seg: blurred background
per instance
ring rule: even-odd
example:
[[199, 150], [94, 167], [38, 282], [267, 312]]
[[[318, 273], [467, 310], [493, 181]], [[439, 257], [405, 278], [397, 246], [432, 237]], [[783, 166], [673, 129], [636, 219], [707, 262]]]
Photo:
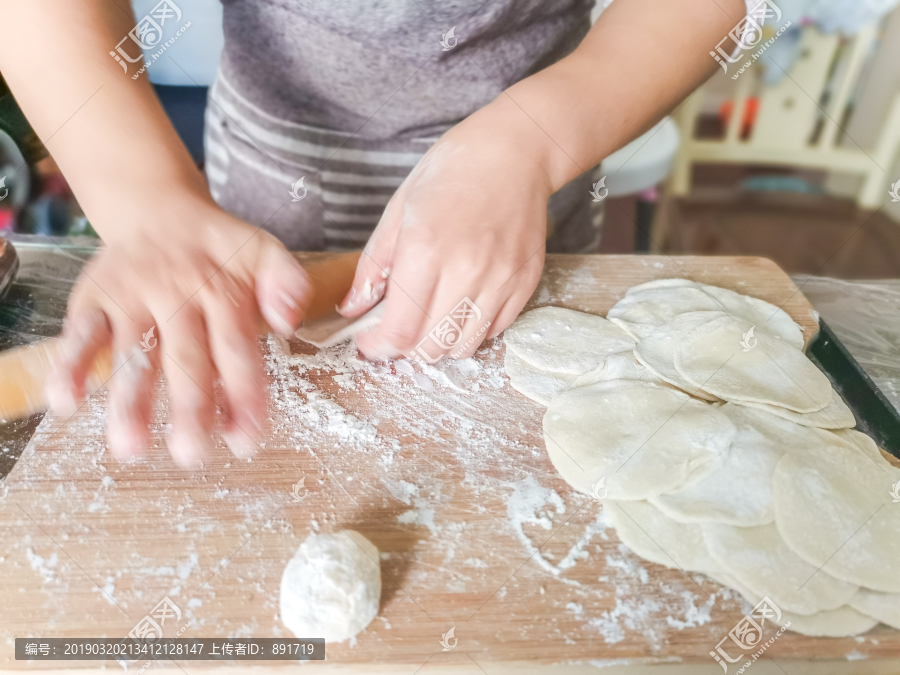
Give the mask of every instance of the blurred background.
[[[789, 273], [856, 279], [900, 278], [900, 11], [895, 0], [780, 0], [777, 6], [791, 26], [778, 36], [766, 27], [760, 45], [777, 38], [751, 66], [737, 73], [756, 46], [736, 64], [729, 64], [648, 133], [608, 158], [595, 172], [609, 190], [602, 232], [602, 253], [663, 252], [674, 254], [757, 254], [774, 260]], [[0, 77], [0, 233], [96, 236], [54, 163], [35, 136]], [[181, 0], [178, 5], [191, 12], [191, 40], [177, 40], [170, 52], [183, 68], [164, 58], [147, 72], [166, 110], [197, 164], [203, 166], [203, 125], [207, 88], [214, 80], [222, 44], [221, 7], [219, 0]], [[158, 0], [133, 0], [135, 15], [146, 15]], [[594, 10], [594, 19], [603, 11], [602, 1]]]

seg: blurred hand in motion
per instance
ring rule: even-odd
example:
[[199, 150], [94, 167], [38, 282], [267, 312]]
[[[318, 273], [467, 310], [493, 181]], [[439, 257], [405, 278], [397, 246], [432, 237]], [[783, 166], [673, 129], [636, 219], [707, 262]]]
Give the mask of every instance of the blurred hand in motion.
[[224, 439], [236, 457], [250, 457], [261, 441], [266, 399], [264, 373], [258, 342], [260, 315], [280, 335], [291, 336], [301, 322], [309, 299], [310, 279], [295, 260], [274, 237], [226, 214], [210, 203], [204, 201], [178, 205], [153, 214], [154, 225], [130, 229], [126, 235], [110, 239], [85, 269], [72, 294], [62, 341], [62, 356], [47, 388], [52, 409], [58, 414], [72, 415], [85, 394], [85, 379], [95, 355], [103, 346], [112, 345], [113, 372], [109, 385], [108, 443], [113, 454], [123, 460], [137, 455], [148, 446], [157, 372], [161, 366], [168, 385], [170, 432], [166, 443], [175, 461], [185, 467], [197, 467], [213, 441], [212, 431], [216, 408], [216, 383], [220, 383], [224, 406]]
[[540, 155], [523, 140], [504, 135], [495, 113], [485, 108], [447, 132], [425, 155], [389, 203], [360, 260], [354, 284], [339, 310], [346, 316], [359, 316], [384, 297], [386, 305], [380, 326], [355, 338], [360, 349], [369, 358], [388, 358], [410, 354], [428, 334], [467, 297], [478, 309], [480, 316], [469, 316], [460, 335], [450, 335], [444, 346], [429, 340], [426, 359], [447, 355], [462, 359], [474, 353], [484, 339], [495, 336], [512, 322], [535, 290], [543, 265], [547, 223], [546, 202], [552, 191], [549, 177], [540, 165]]

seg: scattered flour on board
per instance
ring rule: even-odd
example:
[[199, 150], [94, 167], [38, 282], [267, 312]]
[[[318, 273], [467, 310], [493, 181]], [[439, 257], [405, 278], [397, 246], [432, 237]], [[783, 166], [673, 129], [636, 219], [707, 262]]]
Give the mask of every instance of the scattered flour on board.
[[[332, 500], [356, 497], [347, 489], [368, 475], [361, 509], [380, 497], [386, 507], [392, 500], [406, 507], [397, 517], [397, 526], [416, 532], [424, 550], [438, 553], [423, 560], [417, 552], [385, 553], [383, 559], [408, 558], [407, 583], [462, 593], [473, 593], [472, 580], [528, 558], [537, 564], [521, 572], [562, 582], [574, 597], [547, 599], [566, 609], [584, 631], [614, 644], [629, 631], [641, 632], [656, 650], [667, 630], [700, 626], [709, 621], [709, 603], [673, 582], [646, 599], [647, 570], [628, 552], [616, 549], [600, 511], [560, 530], [590, 498], [547, 486], [562, 484], [547, 462], [543, 442], [521, 405], [503, 405], [509, 394], [500, 340], [489, 341], [473, 358], [429, 364], [404, 360], [376, 363], [361, 359], [352, 342], [321, 350], [268, 335], [265, 362], [269, 377], [271, 431], [281, 445], [318, 460], [324, 477], [316, 482], [333, 490]], [[80, 511], [101, 514], [119, 508], [117, 480], [107, 474], [108, 459], [103, 434], [107, 404], [105, 392], [85, 403], [90, 413], [71, 420], [61, 457], [23, 470], [25, 476], [37, 481], [48, 472], [58, 476], [57, 497], [69, 499], [82, 490], [74, 480], [89, 481]], [[229, 508], [238, 515], [234, 532], [239, 540], [256, 531], [290, 496], [280, 491], [237, 481], [222, 486], [225, 473], [211, 478], [205, 502], [195, 504], [185, 492], [174, 490], [145, 499], [146, 512], [169, 517], [175, 538], [221, 532], [223, 525], [215, 514]], [[201, 564], [200, 557], [186, 544], [177, 559], [164, 562], [147, 552], [130, 560], [126, 579], [105, 576], [104, 594], [127, 605], [145, 583], [165, 579], [172, 597], [191, 590], [194, 578], [216, 573], [218, 565]], [[513, 545], [515, 559], [475, 536], [474, 523], [497, 517]], [[44, 558], [29, 547], [25, 556], [46, 583], [61, 579], [58, 555]], [[216, 625], [220, 615], [198, 616], [212, 604], [187, 594], [181, 598], [197, 626]], [[277, 554], [247, 561], [254, 578], [277, 577], [281, 571]], [[568, 570], [605, 569], [606, 576], [591, 585], [567, 577]], [[313, 529], [332, 530], [337, 521], [327, 507], [308, 522]], [[157, 437], [166, 431], [166, 399], [157, 404], [153, 431]], [[49, 441], [53, 427], [41, 425], [28, 452]], [[587, 287], [598, 282], [592, 275], [575, 270], [570, 281]], [[304, 534], [269, 523], [265, 529], [303, 538]], [[253, 624], [234, 624], [234, 636], [248, 634]], [[448, 519], [445, 514], [462, 502], [467, 510]], [[562, 549], [542, 546], [550, 539], [568, 542]], [[80, 533], [74, 516], [68, 530], [74, 538]], [[494, 597], [501, 602], [509, 589], [504, 585]], [[206, 589], [215, 598], [215, 577]], [[543, 289], [539, 297], [551, 300], [550, 290]], [[526, 421], [532, 424], [530, 434], [523, 434]], [[310, 479], [305, 487], [320, 490]], [[62, 513], [62, 521], [78, 514]], [[276, 616], [277, 607], [264, 604]]]

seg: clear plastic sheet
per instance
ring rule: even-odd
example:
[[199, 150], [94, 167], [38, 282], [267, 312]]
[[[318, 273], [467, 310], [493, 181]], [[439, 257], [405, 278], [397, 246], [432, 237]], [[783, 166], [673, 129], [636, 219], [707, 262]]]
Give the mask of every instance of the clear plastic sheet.
[[848, 281], [820, 277], [794, 276], [793, 280], [855, 359], [862, 367], [896, 409], [900, 410], [900, 280]]

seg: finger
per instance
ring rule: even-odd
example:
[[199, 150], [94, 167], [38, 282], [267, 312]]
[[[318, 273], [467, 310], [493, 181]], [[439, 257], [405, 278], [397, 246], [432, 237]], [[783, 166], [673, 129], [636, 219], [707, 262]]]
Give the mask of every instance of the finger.
[[457, 316], [456, 322], [464, 321], [461, 325], [463, 329], [459, 342], [449, 352], [448, 356], [453, 359], [460, 360], [468, 358], [473, 355], [487, 338], [487, 334], [494, 322], [497, 314], [502, 307], [502, 299], [479, 296], [477, 302], [472, 302], [465, 298], [454, 310], [451, 316]]
[[527, 302], [528, 298], [523, 298], [521, 296], [508, 299], [500, 309], [486, 334], [486, 339], [492, 339], [501, 333], [513, 323]]
[[171, 429], [167, 439], [168, 448], [175, 462], [185, 468], [196, 468], [206, 456], [212, 444], [212, 428], [215, 408], [213, 384], [215, 372], [208, 345], [206, 330], [200, 309], [192, 302], [187, 305], [165, 327], [166, 339], [162, 364], [168, 385]]
[[111, 329], [106, 316], [101, 307], [88, 300], [79, 303], [74, 297], [60, 342], [60, 349], [47, 383], [46, 394], [49, 406], [55, 414], [68, 416], [73, 415], [85, 397], [85, 383], [98, 351], [111, 341]]
[[[416, 346], [419, 333], [430, 318], [425, 309], [430, 304], [436, 281], [431, 273], [412, 265], [399, 270], [388, 287], [387, 294], [384, 300], [385, 308], [380, 323], [371, 330], [356, 336], [356, 346], [368, 357], [374, 359], [387, 359], [406, 354]], [[415, 289], [416, 296], [412, 297], [405, 288]]]
[[480, 295], [477, 304], [468, 296], [460, 297], [459, 285], [450, 279], [436, 294], [430, 311], [432, 318], [422, 326], [415, 357], [428, 360], [428, 356], [441, 358], [445, 356], [456, 359], [463, 358], [483, 340], [485, 330], [499, 307], [499, 300]]
[[[122, 461], [142, 454], [149, 444], [152, 407], [158, 362], [156, 358], [158, 342], [152, 316], [148, 313], [142, 315], [132, 312], [134, 320], [124, 317], [113, 321], [113, 373], [109, 382], [109, 410], [107, 426], [107, 438], [112, 454]], [[150, 332], [151, 325], [155, 331]]]
[[256, 273], [256, 300], [263, 316], [274, 331], [285, 337], [292, 336], [302, 321], [305, 311], [311, 300], [311, 284], [308, 276], [302, 267], [285, 248], [275, 241], [267, 242], [261, 252]]
[[402, 223], [402, 204], [404, 200], [400, 188], [390, 200], [378, 225], [369, 240], [360, 258], [352, 287], [337, 310], [344, 316], [354, 318], [363, 314], [376, 304], [385, 296], [392, 267], [395, 257], [398, 238]]
[[[229, 288], [215, 288], [215, 297], [211, 292], [202, 299], [208, 332], [209, 343], [213, 361], [221, 382], [226, 403], [223, 437], [230, 450], [237, 458], [249, 458], [256, 452], [262, 439], [262, 422], [265, 411], [265, 379], [255, 323], [246, 319], [255, 302], [250, 289], [241, 287], [232, 280], [225, 280]], [[223, 295], [230, 298], [233, 302], [222, 302]]]
[[488, 333], [488, 340], [496, 337], [513, 323], [531, 298], [540, 281], [543, 268], [544, 255], [542, 250], [540, 256], [534, 256], [506, 282], [498, 288], [498, 292], [512, 288], [516, 289], [498, 313]]

